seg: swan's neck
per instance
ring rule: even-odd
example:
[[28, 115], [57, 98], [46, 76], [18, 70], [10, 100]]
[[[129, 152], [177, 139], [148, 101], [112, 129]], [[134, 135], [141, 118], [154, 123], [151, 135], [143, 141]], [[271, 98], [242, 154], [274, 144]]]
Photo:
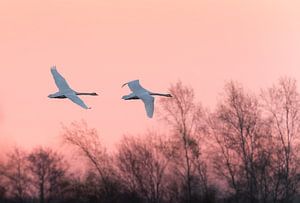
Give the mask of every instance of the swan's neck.
[[75, 94], [80, 95], [85, 95], [98, 96], [98, 94], [93, 92], [94, 93], [86, 93], [78, 92]]
[[155, 93], [152, 93], [151, 91], [150, 95], [157, 96], [163, 96], [168, 97], [172, 97], [171, 94]]

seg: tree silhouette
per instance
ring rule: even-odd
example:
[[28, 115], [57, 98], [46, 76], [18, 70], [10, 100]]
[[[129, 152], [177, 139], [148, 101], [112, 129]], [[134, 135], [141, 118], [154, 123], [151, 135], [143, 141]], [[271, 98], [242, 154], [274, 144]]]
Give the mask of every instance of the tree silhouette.
[[263, 101], [263, 105], [266, 111], [266, 115], [272, 122], [272, 131], [274, 148], [274, 152], [272, 157], [274, 182], [273, 181], [274, 189], [272, 192], [274, 201], [280, 200], [286, 202], [291, 202], [296, 193], [300, 183], [299, 174], [299, 166], [300, 160], [299, 156], [300, 126], [300, 99], [295, 80], [290, 78], [280, 78], [279, 83], [268, 89], [263, 91], [261, 95]]
[[[259, 191], [261, 182], [257, 178], [262, 176], [259, 172], [263, 173], [265, 176], [267, 162], [262, 166], [263, 163], [261, 159], [267, 156], [263, 156], [269, 153], [268, 149], [264, 148], [266, 143], [270, 140], [270, 133], [266, 133], [269, 129], [267, 124], [262, 118], [257, 99], [254, 95], [247, 94], [240, 85], [230, 81], [225, 88], [225, 97], [219, 104], [215, 113], [211, 115], [210, 125], [216, 148], [216, 152], [214, 156], [214, 164], [216, 172], [225, 178], [228, 185], [234, 192], [235, 197], [237, 202], [241, 198], [252, 203], [257, 202], [263, 195], [266, 199], [266, 191]], [[264, 170], [258, 170], [259, 166], [264, 168]]]
[[171, 86], [169, 90], [173, 98], [162, 98], [160, 101], [162, 118], [171, 126], [173, 135], [172, 140], [174, 152], [174, 161], [175, 167], [173, 167], [178, 176], [182, 178], [180, 185], [182, 185], [184, 190], [183, 201], [190, 203], [193, 201], [193, 197], [197, 202], [197, 195], [192, 195], [201, 193], [199, 189], [204, 193], [207, 189], [207, 180], [206, 165], [201, 156], [201, 150], [202, 136], [205, 131], [204, 113], [201, 105], [195, 103], [194, 92], [192, 88], [183, 86], [181, 82], [177, 82], [176, 84]]
[[155, 133], [150, 132], [141, 138], [139, 137], [128, 136], [124, 136], [118, 148], [118, 152], [116, 156], [116, 160], [118, 168], [120, 172], [120, 176], [125, 186], [130, 193], [137, 193], [141, 199], [145, 198], [149, 203], [159, 203], [164, 199], [166, 178], [166, 171], [169, 161], [168, 157], [165, 156], [164, 152], [165, 142], [156, 136], [155, 137]]
[[37, 190], [39, 198], [39, 202], [42, 203], [49, 202], [53, 197], [58, 198], [61, 191], [62, 193], [62, 188], [60, 188], [61, 184], [64, 180], [65, 174], [66, 176], [67, 166], [66, 162], [64, 162], [63, 157], [58, 154], [50, 149], [44, 149], [40, 147], [32, 151], [28, 156], [28, 162], [29, 162], [28, 166], [32, 176], [32, 181], [33, 185]]
[[96, 129], [88, 128], [87, 123], [83, 121], [81, 122], [73, 122], [70, 127], [64, 127], [64, 132], [62, 135], [64, 142], [73, 146], [78, 150], [80, 154], [88, 160], [91, 165], [93, 169], [95, 169], [98, 175], [98, 182], [100, 186], [99, 190], [101, 191], [102, 197], [108, 201], [112, 201], [112, 199], [116, 198], [116, 189], [117, 185], [115, 181], [116, 176], [114, 172], [114, 169], [112, 165], [112, 158], [108, 154], [103, 146], [102, 146]]
[[7, 154], [7, 160], [5, 164], [3, 165], [2, 169], [0, 169], [2, 176], [4, 176], [7, 188], [6, 194], [7, 193], [17, 201], [22, 202], [31, 195], [31, 188], [29, 172], [27, 162], [27, 153], [22, 150], [16, 147], [11, 152]]

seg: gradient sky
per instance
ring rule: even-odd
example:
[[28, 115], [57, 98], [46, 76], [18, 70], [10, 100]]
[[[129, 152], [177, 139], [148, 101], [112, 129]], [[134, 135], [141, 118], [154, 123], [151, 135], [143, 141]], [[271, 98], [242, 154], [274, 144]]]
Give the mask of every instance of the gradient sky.
[[[97, 128], [107, 146], [111, 146], [119, 140], [123, 133], [143, 133], [146, 129], [155, 127], [158, 122], [156, 114], [153, 119], [147, 119], [142, 102], [121, 101], [121, 96], [129, 92], [128, 88], [121, 88], [122, 83], [135, 79], [140, 79], [143, 86], [152, 91], [166, 92], [170, 84], [179, 80], [195, 89], [197, 98], [204, 106], [213, 107], [222, 91], [225, 82], [232, 79], [240, 81], [248, 88], [257, 91], [274, 83], [281, 76], [292, 76], [300, 81], [300, 0], [283, 1], [279, 0], [138, 0], [30, 0], [23, 1], [15, 0], [0, 0], [0, 96], [0, 148], [15, 145], [26, 147], [41, 145], [57, 146], [60, 141], [61, 123], [68, 125], [71, 121], [86, 120], [90, 127]], [[93, 109], [85, 110], [69, 101], [48, 99], [47, 95], [57, 90], [50, 72], [50, 66], [55, 65], [76, 91], [97, 91], [100, 97], [83, 97], [84, 101]]]

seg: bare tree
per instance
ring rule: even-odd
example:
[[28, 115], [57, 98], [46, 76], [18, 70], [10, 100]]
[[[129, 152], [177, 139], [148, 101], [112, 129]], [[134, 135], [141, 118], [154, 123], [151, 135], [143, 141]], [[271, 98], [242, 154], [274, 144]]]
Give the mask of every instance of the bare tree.
[[[198, 185], [205, 189], [207, 188], [206, 171], [206, 166], [201, 157], [201, 146], [199, 145], [203, 142], [202, 136], [205, 128], [204, 115], [201, 105], [195, 103], [194, 92], [192, 88], [183, 86], [181, 82], [179, 82], [169, 88], [169, 90], [173, 97], [168, 99], [164, 98], [160, 99], [161, 110], [161, 114], [164, 120], [171, 126], [173, 134], [172, 140], [173, 146], [176, 151], [177, 157], [174, 157], [174, 162], [176, 165], [175, 169], [177, 174], [182, 177], [183, 185], [186, 189], [184, 198], [186, 202], [191, 203], [193, 198], [197, 192], [193, 191], [198, 189], [194, 183], [199, 183]], [[196, 177], [200, 177], [196, 182]]]
[[158, 137], [153, 133], [150, 132], [141, 138], [139, 137], [128, 136], [124, 136], [119, 146], [117, 155], [116, 156], [116, 161], [118, 168], [120, 172], [120, 176], [125, 185], [131, 193], [137, 192], [140, 197], [141, 198], [145, 197], [148, 203], [157, 203], [161, 202], [164, 198], [164, 194], [166, 193], [164, 185], [167, 181], [166, 180], [166, 171], [169, 161], [168, 157], [165, 153], [165, 141]]
[[73, 122], [70, 127], [64, 127], [64, 133], [62, 134], [63, 140], [66, 143], [76, 147], [80, 154], [88, 160], [91, 165], [93, 169], [95, 169], [98, 175], [98, 179], [100, 184], [102, 185], [101, 190], [104, 189], [101, 193], [105, 194], [103, 198], [107, 198], [109, 199], [114, 198], [115, 190], [115, 175], [113, 166], [111, 165], [112, 159], [108, 154], [105, 149], [101, 144], [100, 139], [97, 132], [95, 128], [88, 128], [87, 123], [83, 121], [81, 122]]
[[7, 154], [7, 160], [6, 162], [0, 170], [0, 175], [4, 176], [7, 188], [7, 192], [8, 194], [19, 202], [24, 202], [26, 198], [30, 196], [31, 191], [30, 178], [27, 162], [27, 153], [18, 148], [13, 148], [15, 149], [11, 152]]
[[58, 198], [63, 192], [60, 187], [63, 181], [66, 174], [67, 169], [67, 165], [62, 156], [54, 152], [50, 149], [37, 148], [28, 155], [28, 162], [29, 162], [28, 166], [32, 176], [32, 183], [35, 187], [37, 189], [40, 203], [49, 202], [53, 197]]
[[218, 104], [216, 112], [211, 117], [210, 122], [211, 132], [216, 144], [216, 151], [214, 155], [214, 160], [215, 168], [218, 174], [224, 177], [227, 183], [234, 192], [237, 202], [241, 196], [253, 203], [265, 198], [268, 191], [263, 190], [264, 192], [259, 190], [264, 188], [259, 185], [263, 181], [258, 181], [259, 177], [263, 177], [261, 173], [266, 174], [270, 153], [269, 149], [265, 148], [270, 140], [270, 133], [268, 133], [268, 122], [263, 121], [257, 98], [253, 95], [246, 94], [241, 86], [233, 82], [229, 82], [225, 87], [226, 94], [224, 100]]
[[273, 161], [274, 188], [273, 193], [273, 199], [275, 203], [278, 200], [288, 202], [292, 201], [300, 182], [299, 175], [299, 159], [300, 123], [300, 115], [299, 111], [300, 107], [300, 99], [295, 80], [290, 78], [281, 78], [278, 84], [262, 92], [261, 96], [263, 100], [263, 104], [266, 111], [266, 115], [272, 120], [272, 130], [274, 146]]

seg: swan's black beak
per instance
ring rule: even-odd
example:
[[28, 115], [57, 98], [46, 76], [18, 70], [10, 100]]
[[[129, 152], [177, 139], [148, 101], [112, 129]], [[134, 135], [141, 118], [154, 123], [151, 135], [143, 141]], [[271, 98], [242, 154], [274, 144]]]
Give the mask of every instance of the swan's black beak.
[[129, 83], [124, 83], [122, 86], [122, 88], [126, 85]]

